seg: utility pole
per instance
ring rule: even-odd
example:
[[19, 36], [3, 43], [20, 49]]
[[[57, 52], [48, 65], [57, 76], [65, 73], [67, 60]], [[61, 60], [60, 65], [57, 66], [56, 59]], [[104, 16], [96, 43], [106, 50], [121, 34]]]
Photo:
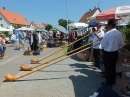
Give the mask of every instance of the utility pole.
[[67, 22], [67, 26], [68, 38], [69, 38], [68, 43], [70, 43], [70, 35], [68, 27], [68, 0], [66, 0], [66, 14]]
[[68, 0], [66, 0], [66, 12], [67, 24], [67, 32], [68, 30]]

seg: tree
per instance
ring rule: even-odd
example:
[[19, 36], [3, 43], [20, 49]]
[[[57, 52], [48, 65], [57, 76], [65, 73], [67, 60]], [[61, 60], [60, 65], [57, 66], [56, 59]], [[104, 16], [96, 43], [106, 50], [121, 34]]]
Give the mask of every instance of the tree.
[[126, 45], [125, 44], [123, 48], [129, 50], [130, 52], [130, 22], [127, 26], [127, 28], [119, 30], [121, 31], [119, 32], [121, 32]]
[[59, 19], [58, 21], [59, 25], [63, 26], [65, 29], [67, 26], [67, 21], [63, 19]]
[[52, 25], [48, 24], [45, 28], [45, 30], [50, 31], [48, 30], [52, 29]]

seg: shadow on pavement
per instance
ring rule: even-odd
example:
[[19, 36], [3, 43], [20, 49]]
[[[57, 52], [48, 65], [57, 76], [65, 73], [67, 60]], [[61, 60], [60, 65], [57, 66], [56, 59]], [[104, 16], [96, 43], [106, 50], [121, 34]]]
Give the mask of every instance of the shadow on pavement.
[[99, 71], [93, 71], [92, 66], [88, 66], [85, 64], [81, 64], [78, 63], [74, 64], [70, 64], [70, 66], [77, 68], [75, 71], [75, 72], [79, 72], [81, 74], [79, 75], [75, 75], [69, 76], [69, 79], [72, 81], [74, 89], [75, 97], [88, 97], [94, 93], [101, 85], [101, 83], [103, 79], [102, 80], [101, 75]]
[[[16, 80], [12, 82], [18, 82], [31, 81], [37, 81], [44, 80], [48, 80], [61, 79], [65, 79], [69, 77], [63, 77], [61, 78], [54, 78], [42, 79], [34, 79], [22, 80]], [[10, 82], [10, 81], [6, 79], [7, 80], [2, 81], [5, 82]]]
[[[84, 62], [81, 60], [79, 60], [77, 56], [78, 55], [73, 55], [75, 56], [71, 56], [70, 58], [79, 62]], [[88, 61], [83, 61], [85, 62], [86, 62]]]
[[75, 70], [71, 70], [61, 71], [50, 71], [42, 70], [37, 71], [40, 72], [71, 72]]

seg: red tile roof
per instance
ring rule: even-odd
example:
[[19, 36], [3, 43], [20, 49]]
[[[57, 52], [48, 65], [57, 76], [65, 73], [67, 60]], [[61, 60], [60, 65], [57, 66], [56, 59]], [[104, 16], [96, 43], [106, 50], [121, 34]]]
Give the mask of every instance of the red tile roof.
[[0, 8], [0, 13], [6, 18], [9, 23], [14, 24], [26, 25], [30, 25], [29, 24], [25, 18], [20, 14], [14, 13], [15, 12], [11, 12], [7, 10]]
[[43, 25], [37, 22], [33, 22], [37, 28], [43, 28]]
[[83, 15], [79, 21], [79, 22], [83, 22], [86, 23], [88, 21], [87, 18], [92, 17], [97, 10], [99, 10], [101, 12], [99, 8], [95, 8], [92, 10], [87, 12]]

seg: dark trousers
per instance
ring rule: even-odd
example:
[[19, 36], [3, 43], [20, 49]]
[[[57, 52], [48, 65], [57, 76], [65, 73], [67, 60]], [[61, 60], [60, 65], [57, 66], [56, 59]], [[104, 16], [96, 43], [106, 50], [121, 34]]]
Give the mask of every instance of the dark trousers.
[[31, 46], [31, 50], [32, 50], [36, 51], [38, 48], [38, 43], [37, 42], [33, 42]]
[[93, 54], [95, 62], [95, 65], [99, 67], [100, 67], [100, 49], [93, 49], [94, 53]]
[[118, 52], [117, 51], [113, 52], [108, 52], [104, 51], [104, 63], [106, 78], [106, 82], [107, 84], [112, 86], [112, 83], [113, 85], [116, 81], [116, 64], [117, 56]]

